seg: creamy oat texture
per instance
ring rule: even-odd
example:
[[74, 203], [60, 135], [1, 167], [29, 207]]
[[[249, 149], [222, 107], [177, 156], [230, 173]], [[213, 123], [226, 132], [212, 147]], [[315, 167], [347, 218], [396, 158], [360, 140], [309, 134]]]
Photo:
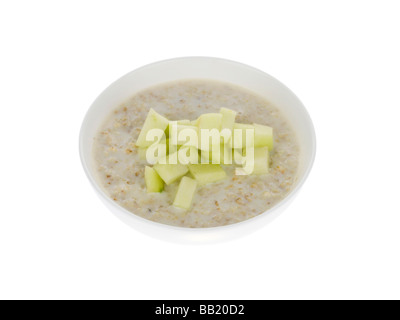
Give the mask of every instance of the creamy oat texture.
[[[93, 154], [98, 168], [98, 173], [104, 189], [109, 196], [120, 205], [135, 214], [150, 220], [170, 225], [195, 228], [221, 226], [236, 223], [256, 216], [271, 208], [286, 196], [296, 182], [299, 157], [299, 148], [295, 134], [278, 110], [261, 97], [245, 89], [229, 84], [206, 80], [186, 80], [186, 81], [166, 83], [140, 92], [120, 106], [109, 116], [95, 138]], [[203, 113], [218, 112], [222, 106], [238, 111], [236, 121], [242, 123], [256, 123], [273, 127], [274, 131], [274, 149], [271, 153], [272, 162], [269, 174], [257, 176], [234, 176], [234, 166], [223, 166], [228, 175], [226, 180], [198, 188], [190, 211], [186, 211], [173, 207], [172, 203], [178, 187], [178, 182], [166, 187], [163, 193], [146, 193], [144, 174], [146, 161], [140, 160], [135, 143], [150, 108], [154, 108], [158, 112], [171, 120], [189, 119], [194, 120]]]

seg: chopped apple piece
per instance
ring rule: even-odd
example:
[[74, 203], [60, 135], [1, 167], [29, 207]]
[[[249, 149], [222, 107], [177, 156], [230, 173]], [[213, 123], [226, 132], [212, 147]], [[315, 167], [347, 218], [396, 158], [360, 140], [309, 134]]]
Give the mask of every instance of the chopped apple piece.
[[169, 139], [166, 139], [160, 142], [161, 143], [165, 143], [166, 147], [166, 153], [168, 156], [169, 152]]
[[198, 127], [190, 125], [182, 125], [171, 122], [169, 126], [169, 133], [171, 142], [173, 145], [177, 145], [179, 146], [184, 145], [189, 147], [193, 147], [197, 148], [198, 146]]
[[166, 136], [169, 137], [170, 133], [170, 128], [173, 124], [182, 125], [191, 125], [191, 121], [189, 120], [178, 120], [176, 121], [170, 121], [170, 122], [166, 130]]
[[199, 183], [200, 185], [204, 185], [210, 183], [216, 182], [222, 180], [226, 178], [226, 174], [225, 172], [220, 165], [216, 164], [196, 164], [194, 165], [189, 165], [189, 168], [190, 172]]
[[[249, 137], [250, 141], [254, 141], [254, 136], [255, 128], [253, 125], [236, 123], [234, 124], [233, 143], [233, 147], [236, 149], [240, 149], [240, 144], [242, 149], [243, 148], [247, 146], [247, 141]], [[252, 130], [253, 136], [247, 136], [247, 130]]]
[[201, 150], [201, 153], [202, 163], [211, 164], [211, 163], [216, 164], [222, 164], [229, 165], [233, 164], [232, 148], [228, 145], [221, 144], [220, 146], [219, 153], [217, 152]]
[[169, 122], [169, 120], [159, 114], [154, 110], [150, 109], [137, 141], [136, 144], [139, 147], [147, 147], [153, 144], [155, 142], [153, 141], [147, 141], [146, 138], [148, 132], [153, 129], [159, 129], [163, 131], [165, 131], [168, 126]]
[[165, 159], [159, 163], [154, 166], [154, 168], [160, 176], [164, 182], [168, 185], [172, 184], [174, 182], [183, 176], [188, 172], [188, 168], [186, 165], [180, 164], [178, 162], [178, 153], [176, 153], [172, 155], [171, 154]]
[[271, 127], [262, 125], [254, 124], [255, 130], [254, 146], [255, 148], [267, 146], [269, 150], [273, 150], [273, 128]]
[[235, 122], [235, 117], [236, 119], [237, 112], [226, 108], [221, 108], [220, 113], [222, 114], [221, 129], [221, 130], [226, 129], [230, 130], [232, 132]]
[[138, 151], [139, 156], [140, 160], [141, 160], [145, 161], [146, 159], [147, 148], [139, 148]]
[[203, 129], [215, 129], [220, 130], [221, 128], [222, 114], [218, 113], [207, 113], [209, 114], [204, 114], [199, 117], [198, 122], [198, 127], [200, 130]]
[[162, 159], [166, 157], [169, 153], [169, 139], [165, 139], [161, 140], [158, 144], [153, 145], [148, 148], [139, 148], [138, 150], [140, 160], [144, 160], [148, 162], [149, 164], [153, 164], [157, 163], [159, 159]]
[[183, 208], [181, 209], [189, 210], [191, 206], [195, 193], [197, 186], [197, 181], [188, 177], [183, 177], [181, 181], [173, 204], [176, 207]]
[[255, 148], [254, 151], [254, 170], [252, 174], [256, 175], [267, 174], [269, 171], [269, 152], [268, 147], [265, 147], [261, 148]]
[[178, 162], [185, 165], [190, 164], [198, 164], [200, 160], [199, 159], [199, 154], [198, 149], [194, 147], [183, 146], [179, 148], [178, 153]]
[[[198, 134], [199, 141], [198, 146], [199, 149], [207, 151], [211, 151], [214, 144], [219, 144], [221, 139], [220, 136], [221, 123], [222, 119], [222, 114], [218, 113], [207, 113], [209, 114], [204, 114], [199, 117], [198, 122], [199, 133]], [[214, 131], [217, 130], [217, 132]], [[207, 140], [208, 137], [208, 142]]]
[[[236, 168], [236, 175], [258, 175], [267, 174], [269, 171], [269, 164], [270, 160], [268, 147], [263, 147], [261, 148], [254, 148], [250, 149], [254, 153], [251, 155], [246, 153], [247, 149], [243, 149], [242, 164], [240, 167]], [[254, 162], [251, 161], [254, 160]]]
[[177, 121], [178, 125], [191, 125], [191, 121], [189, 120], [179, 120]]
[[234, 149], [233, 152], [233, 164], [237, 166], [243, 166], [244, 164], [245, 158], [242, 152], [244, 150], [240, 149], [241, 150]]
[[147, 188], [147, 192], [150, 193], [155, 193], [162, 192], [164, 188], [164, 182], [153, 168], [146, 166], [145, 169], [145, 180]]

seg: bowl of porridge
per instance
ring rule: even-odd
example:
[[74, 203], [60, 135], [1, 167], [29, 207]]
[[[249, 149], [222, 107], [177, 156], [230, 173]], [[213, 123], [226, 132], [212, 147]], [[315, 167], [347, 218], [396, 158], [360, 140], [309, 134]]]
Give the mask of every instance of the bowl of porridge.
[[[97, 194], [118, 218], [143, 233], [172, 241], [211, 242], [238, 237], [260, 228], [278, 216], [290, 203], [306, 179], [312, 167], [316, 150], [316, 139], [312, 122], [302, 103], [286, 86], [264, 72], [243, 64], [218, 58], [198, 57], [186, 57], [154, 63], [127, 74], [109, 86], [92, 104], [83, 122], [80, 138], [80, 153], [84, 169]], [[218, 137], [204, 135], [214, 132]]]

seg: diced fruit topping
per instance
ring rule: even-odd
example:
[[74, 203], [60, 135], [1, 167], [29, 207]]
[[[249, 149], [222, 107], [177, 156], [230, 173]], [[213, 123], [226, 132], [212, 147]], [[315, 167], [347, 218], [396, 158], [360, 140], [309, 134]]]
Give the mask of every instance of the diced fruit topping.
[[223, 117], [221, 113], [210, 113], [201, 115], [198, 119], [198, 126], [199, 132], [198, 138], [199, 144], [198, 148], [202, 150], [210, 151], [212, 149], [212, 145], [218, 142], [219, 144], [221, 138], [215, 136], [214, 139], [210, 136], [215, 132], [219, 133], [221, 129], [222, 116]]
[[232, 149], [229, 145], [221, 144], [219, 147], [219, 152], [216, 153], [211, 150], [212, 151], [209, 151], [201, 150], [201, 153], [202, 163], [208, 164], [212, 163], [213, 164], [224, 164], [229, 165], [233, 163], [233, 156]]
[[267, 174], [269, 171], [269, 154], [268, 147], [265, 147], [261, 148], [255, 148], [254, 151], [254, 169], [253, 174], [256, 175]]
[[198, 128], [197, 126], [187, 125], [183, 125], [172, 122], [170, 122], [169, 127], [169, 135], [171, 138], [171, 143], [174, 145], [182, 146], [180, 145], [191, 146], [197, 148], [198, 148]]
[[149, 149], [145, 148], [139, 148], [138, 151], [139, 156], [140, 160], [145, 161], [147, 158], [147, 150]]
[[183, 176], [188, 172], [188, 168], [186, 165], [178, 164], [155, 164], [154, 169], [160, 176], [163, 181], [168, 185], [172, 184], [174, 182]]
[[221, 130], [226, 129], [230, 130], [232, 132], [234, 124], [235, 124], [235, 120], [237, 113], [238, 112], [225, 108], [221, 108], [220, 112], [222, 115], [221, 126]]
[[263, 147], [261, 148], [253, 148], [251, 153], [247, 154], [246, 149], [244, 149], [242, 153], [236, 150], [234, 150], [238, 153], [234, 156], [242, 160], [242, 166], [236, 169], [236, 173], [240, 175], [258, 175], [267, 174], [269, 171], [269, 163], [270, 161], [268, 147]]
[[[145, 160], [149, 163], [154, 164], [153, 168], [145, 166], [145, 180], [148, 193], [160, 192], [164, 191], [164, 184], [169, 185], [181, 179], [173, 205], [186, 210], [190, 209], [197, 186], [201, 186], [225, 179], [227, 175], [221, 164], [225, 166], [236, 165], [236, 174], [247, 174], [261, 175], [269, 173], [270, 153], [273, 148], [273, 128], [265, 125], [236, 123], [236, 111], [221, 107], [220, 113], [205, 113], [195, 120], [186, 120], [170, 121], [151, 108], [136, 143], [140, 159]], [[202, 144], [202, 128], [211, 135], [204, 135], [203, 140], [210, 139], [209, 144]], [[159, 140], [151, 141], [147, 141], [148, 137], [155, 137]], [[186, 176], [189, 172], [195, 179]], [[150, 132], [153, 128], [157, 130]]]
[[139, 148], [140, 157], [143, 157], [144, 150], [146, 150], [144, 156], [148, 163], [153, 164], [157, 163], [159, 159], [165, 158], [167, 156], [169, 152], [169, 143], [168, 139], [163, 138], [160, 142], [156, 143], [155, 143], [148, 148], [147, 149], [141, 148]]
[[234, 124], [233, 141], [233, 148], [237, 149], [239, 147], [244, 148], [248, 146], [248, 142], [253, 142], [254, 140], [255, 127], [253, 125], [236, 123]]
[[139, 147], [147, 147], [153, 144], [155, 142], [153, 141], [147, 141], [147, 134], [150, 130], [155, 129], [159, 129], [163, 131], [165, 131], [169, 123], [169, 120], [159, 114], [155, 111], [155, 110], [151, 109], [150, 110], [144, 124], [137, 141], [136, 144]]
[[178, 120], [177, 123], [179, 125], [191, 125], [191, 121], [189, 120]]
[[204, 114], [199, 117], [198, 122], [198, 127], [200, 130], [203, 129], [210, 129], [208, 130], [215, 129], [220, 130], [221, 128], [222, 114], [218, 113], [207, 113], [209, 114]]
[[222, 168], [220, 165], [208, 164], [196, 164], [194, 165], [189, 165], [189, 168], [190, 172], [199, 183], [200, 185], [204, 185], [210, 183], [216, 182], [222, 180], [226, 178], [226, 173]]
[[164, 182], [153, 168], [146, 166], [145, 169], [145, 180], [147, 188], [147, 192], [149, 193], [153, 193], [162, 192], [164, 188]]
[[[262, 148], [254, 148], [254, 168], [252, 172], [249, 172], [249, 174], [257, 175], [266, 174], [269, 172], [269, 154], [268, 147], [264, 147]], [[247, 156], [245, 152], [243, 153], [245, 154], [244, 159], [245, 161], [249, 161]]]
[[194, 147], [190, 147], [184, 146], [178, 150], [178, 162], [182, 164], [198, 164], [199, 162], [199, 154], [198, 150]]
[[268, 147], [269, 151], [273, 149], [273, 128], [271, 127], [262, 125], [254, 124], [255, 132], [254, 142], [254, 146], [255, 148], [262, 147]]
[[181, 209], [189, 210], [191, 206], [195, 193], [197, 186], [197, 181], [188, 177], [183, 177], [181, 181], [173, 204], [176, 207], [183, 208]]

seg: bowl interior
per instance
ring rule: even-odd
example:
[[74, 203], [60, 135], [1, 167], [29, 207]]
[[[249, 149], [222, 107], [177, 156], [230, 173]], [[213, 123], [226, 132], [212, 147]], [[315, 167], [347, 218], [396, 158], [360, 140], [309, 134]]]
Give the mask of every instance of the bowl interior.
[[138, 92], [151, 86], [170, 81], [201, 78], [217, 80], [238, 85], [248, 89], [262, 96], [280, 109], [295, 131], [301, 148], [297, 185], [302, 184], [312, 165], [315, 154], [315, 135], [313, 125], [307, 112], [299, 99], [285, 86], [277, 80], [265, 73], [251, 67], [235, 62], [216, 58], [196, 57], [180, 58], [159, 62], [140, 68], [122, 77], [107, 88], [95, 101], [89, 110], [82, 126], [80, 146], [82, 161], [90, 180], [95, 184], [100, 185], [93, 162], [92, 153], [93, 139], [104, 120], [111, 112], [115, 108]]

